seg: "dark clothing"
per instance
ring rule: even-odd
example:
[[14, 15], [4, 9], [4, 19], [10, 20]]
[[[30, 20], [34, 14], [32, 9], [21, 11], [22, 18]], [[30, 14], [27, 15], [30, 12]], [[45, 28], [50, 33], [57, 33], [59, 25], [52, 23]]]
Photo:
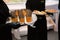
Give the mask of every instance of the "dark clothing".
[[47, 28], [46, 24], [47, 26], [46, 19], [45, 15], [37, 15], [37, 20], [34, 25], [35, 27], [36, 25], [36, 28], [28, 27], [28, 40], [47, 40]]
[[8, 26], [4, 24], [4, 27], [1, 23], [0, 26], [0, 40], [12, 40], [11, 28], [11, 27]]
[[11, 15], [9, 15], [9, 10], [7, 6], [3, 1], [4, 0], [0, 0], [0, 23], [5, 23], [7, 18]]
[[32, 10], [32, 11], [35, 10], [39, 10], [40, 11], [45, 10], [45, 0], [27, 0], [26, 4], [26, 8]]
[[16, 29], [21, 25], [17, 24], [19, 25], [7, 24], [0, 24], [0, 40], [12, 40], [12, 35], [11, 30], [12, 28]]
[[[18, 28], [20, 25], [18, 24], [18, 25], [13, 25], [13, 24], [5, 24], [7, 19], [11, 15], [9, 14], [9, 10], [6, 4], [3, 2], [3, 0], [0, 0], [0, 40], [12, 40], [12, 34], [11, 34], [11, 30], [12, 28]], [[18, 26], [19, 25], [19, 26]]]
[[[37, 16], [37, 20], [34, 24], [35, 27], [36, 25], [36, 28], [32, 28], [31, 26], [28, 26], [28, 40], [47, 40], [47, 24], [45, 15], [35, 15]], [[32, 11], [36, 10], [40, 11], [44, 11], [45, 9], [45, 0], [27, 0], [26, 4], [26, 8], [31, 10]]]

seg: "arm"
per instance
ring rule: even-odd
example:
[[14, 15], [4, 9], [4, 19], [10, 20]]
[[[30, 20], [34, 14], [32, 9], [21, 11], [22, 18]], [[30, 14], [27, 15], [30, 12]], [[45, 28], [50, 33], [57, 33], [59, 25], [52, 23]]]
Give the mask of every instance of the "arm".
[[12, 28], [16, 29], [22, 26], [24, 26], [24, 24], [22, 25], [19, 24], [21, 23], [8, 23], [7, 25]]
[[8, 27], [16, 29], [20, 27], [20, 26], [24, 26], [25, 25], [21, 25], [18, 23], [19, 24], [8, 23], [6, 24], [0, 24], [0, 29], [6, 27]]

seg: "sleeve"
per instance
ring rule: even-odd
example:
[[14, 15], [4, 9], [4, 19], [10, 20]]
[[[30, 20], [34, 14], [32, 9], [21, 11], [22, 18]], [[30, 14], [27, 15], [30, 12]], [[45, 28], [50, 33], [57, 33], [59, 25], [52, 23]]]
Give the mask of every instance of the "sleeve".
[[11, 23], [7, 23], [9, 24], [0, 24], [0, 29], [6, 27], [12, 28], [16, 29], [20, 27], [20, 24], [17, 24], [15, 25]]
[[16, 23], [9, 23], [5, 24], [0, 24], [0, 29], [5, 27], [9, 28], [7, 27], [17, 29], [18, 28], [22, 26], [23, 26], [25, 25], [21, 25], [18, 23], [14, 24]]
[[6, 24], [7, 26], [15, 29], [16, 29], [20, 27], [25, 25], [26, 24], [21, 25], [20, 23], [10, 23]]
[[18, 23], [9, 23], [7, 24], [6, 25], [6, 26], [16, 29], [20, 27], [21, 25]]

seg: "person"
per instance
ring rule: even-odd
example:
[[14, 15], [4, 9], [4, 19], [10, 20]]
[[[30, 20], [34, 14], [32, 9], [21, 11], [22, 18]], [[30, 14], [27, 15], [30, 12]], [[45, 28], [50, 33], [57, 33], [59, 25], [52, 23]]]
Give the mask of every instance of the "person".
[[[29, 25], [28, 26], [28, 40], [47, 40], [47, 25], [46, 16], [44, 15], [40, 15], [36, 14], [37, 18], [37, 20], [34, 24], [33, 26], [37, 26], [34, 28]], [[26, 5], [26, 9], [30, 9], [33, 13], [34, 10], [40, 11], [44, 11], [45, 9], [45, 0], [27, 0]]]
[[12, 36], [11, 29], [14, 28], [15, 29], [21, 26], [19, 23], [13, 24], [15, 23], [7, 23], [6, 25], [6, 21], [9, 16], [10, 18], [9, 9], [3, 0], [0, 0], [0, 40], [12, 40]]
[[45, 10], [45, 0], [27, 0], [26, 3], [26, 8], [32, 10], [32, 11], [37, 10], [41, 11]]

